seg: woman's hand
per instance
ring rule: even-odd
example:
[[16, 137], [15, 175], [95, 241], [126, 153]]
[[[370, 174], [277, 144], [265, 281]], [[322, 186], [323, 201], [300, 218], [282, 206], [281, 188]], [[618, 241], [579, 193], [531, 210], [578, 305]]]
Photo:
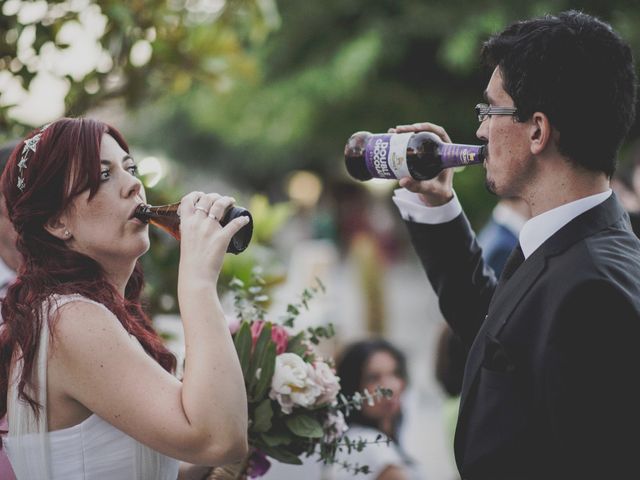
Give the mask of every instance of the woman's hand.
[[[439, 175], [432, 179], [421, 181], [416, 180], [411, 177], [403, 177], [399, 182], [400, 186], [418, 194], [425, 205], [432, 207], [439, 206], [448, 203], [453, 197], [453, 169], [444, 169]], [[427, 131], [437, 134], [445, 143], [451, 143], [449, 136], [443, 127], [426, 122], [407, 125], [401, 125], [388, 130], [392, 133], [399, 133]]]
[[233, 198], [219, 195], [215, 193], [205, 194], [201, 192], [193, 192], [183, 197], [178, 212], [180, 217], [181, 245], [180, 272], [194, 280], [216, 281], [223, 262], [224, 255], [233, 235], [249, 222], [248, 216], [241, 216], [231, 221], [223, 228], [220, 223], [226, 212], [235, 202]]

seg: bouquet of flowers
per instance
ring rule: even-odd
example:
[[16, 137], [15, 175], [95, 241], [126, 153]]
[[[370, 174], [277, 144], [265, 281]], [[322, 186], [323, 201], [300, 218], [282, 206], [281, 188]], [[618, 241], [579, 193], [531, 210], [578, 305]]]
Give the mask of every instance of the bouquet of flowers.
[[[301, 457], [315, 455], [325, 464], [337, 463], [336, 456], [339, 451], [363, 450], [367, 442], [360, 440], [351, 440], [344, 435], [347, 429], [345, 418], [353, 408], [359, 409], [364, 401], [372, 403], [383, 396], [391, 396], [390, 390], [380, 389], [372, 393], [366, 391], [347, 398], [340, 393], [340, 379], [335, 375], [331, 359], [321, 359], [314, 349], [321, 339], [334, 336], [333, 326], [309, 328], [295, 333], [295, 319], [317, 293], [326, 289], [318, 279], [316, 286], [304, 290], [299, 301], [288, 305], [285, 313], [278, 323], [268, 321], [265, 306], [269, 300], [264, 289], [264, 282], [256, 272], [250, 286], [237, 279], [232, 279], [230, 286], [233, 291], [237, 322], [231, 327], [235, 345], [244, 376], [248, 399], [250, 455], [240, 464], [214, 469], [211, 479], [238, 479], [263, 476], [270, 467], [269, 457], [288, 464], [302, 464]], [[353, 465], [343, 462], [342, 466], [356, 473], [369, 471], [367, 466]], [[376, 442], [389, 440], [378, 438]]]

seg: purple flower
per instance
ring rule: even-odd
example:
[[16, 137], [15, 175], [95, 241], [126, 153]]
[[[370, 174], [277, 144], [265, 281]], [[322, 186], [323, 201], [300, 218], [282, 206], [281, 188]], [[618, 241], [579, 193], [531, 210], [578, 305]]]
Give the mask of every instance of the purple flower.
[[264, 453], [259, 450], [254, 449], [251, 454], [249, 460], [247, 471], [248, 476], [251, 478], [255, 478], [263, 476], [270, 468], [271, 464]]

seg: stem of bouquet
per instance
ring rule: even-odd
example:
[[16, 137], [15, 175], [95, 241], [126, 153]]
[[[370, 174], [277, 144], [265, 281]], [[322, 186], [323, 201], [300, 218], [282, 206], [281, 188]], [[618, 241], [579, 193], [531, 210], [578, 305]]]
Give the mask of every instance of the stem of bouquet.
[[206, 479], [207, 480], [246, 480], [247, 476], [247, 470], [252, 453], [252, 448], [242, 461], [237, 463], [215, 467]]

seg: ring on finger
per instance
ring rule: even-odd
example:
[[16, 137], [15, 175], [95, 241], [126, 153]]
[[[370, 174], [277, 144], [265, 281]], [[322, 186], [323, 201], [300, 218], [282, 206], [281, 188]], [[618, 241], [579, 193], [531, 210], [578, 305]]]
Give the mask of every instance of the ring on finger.
[[219, 220], [216, 215], [210, 214], [209, 212], [208, 217], [210, 218], [217, 222], [219, 222]]
[[200, 211], [201, 211], [207, 215], [208, 215], [208, 210], [202, 207], [196, 206], [195, 205], [195, 210]]

